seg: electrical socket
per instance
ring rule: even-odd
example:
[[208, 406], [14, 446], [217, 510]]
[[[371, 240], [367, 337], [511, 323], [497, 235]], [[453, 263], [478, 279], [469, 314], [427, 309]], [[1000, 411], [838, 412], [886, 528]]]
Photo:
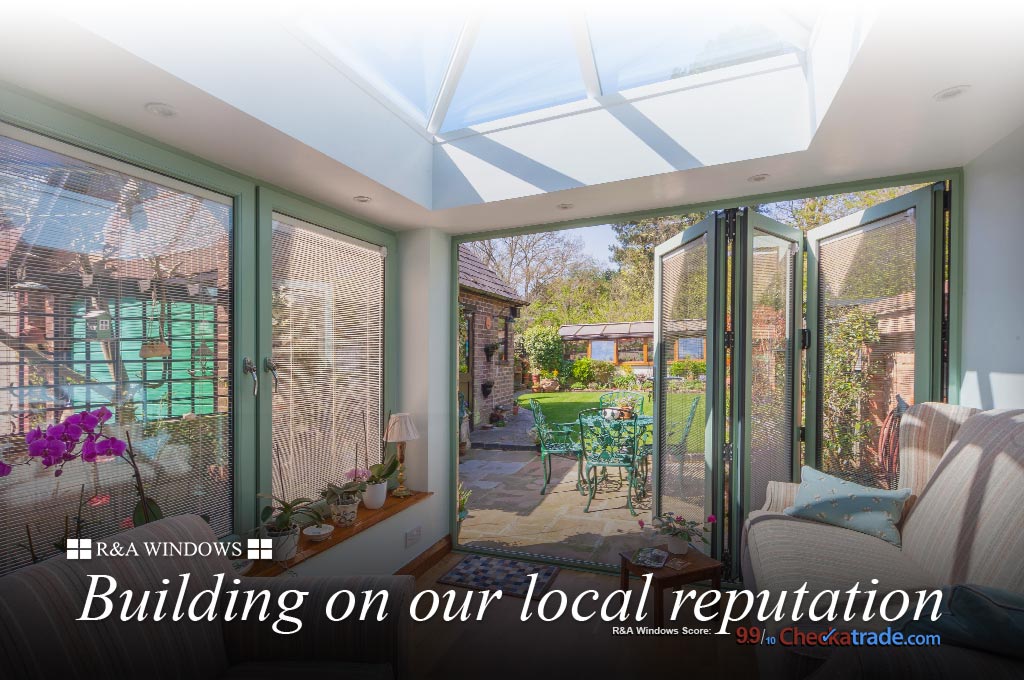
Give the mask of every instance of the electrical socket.
[[417, 526], [405, 532], [405, 547], [408, 548], [414, 545], [420, 541], [422, 530], [422, 526]]

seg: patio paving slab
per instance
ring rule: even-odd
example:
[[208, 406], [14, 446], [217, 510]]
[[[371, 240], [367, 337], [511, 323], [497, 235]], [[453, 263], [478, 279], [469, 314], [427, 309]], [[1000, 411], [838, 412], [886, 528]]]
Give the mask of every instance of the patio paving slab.
[[576, 490], [577, 468], [575, 461], [553, 457], [551, 481], [545, 494], [539, 494], [543, 483], [543, 472], [537, 452], [530, 450], [504, 450], [471, 448], [464, 456], [459, 467], [460, 480], [474, 491], [468, 505], [469, 515], [463, 522], [459, 541], [467, 547], [494, 548], [554, 557], [613, 565], [618, 565], [618, 552], [652, 544], [652, 539], [644, 535], [638, 523], [639, 519], [650, 520], [650, 503], [637, 505], [637, 516], [631, 515], [626, 505], [626, 489], [614, 483], [605, 484], [597, 491], [589, 513], [585, 513], [586, 498]]

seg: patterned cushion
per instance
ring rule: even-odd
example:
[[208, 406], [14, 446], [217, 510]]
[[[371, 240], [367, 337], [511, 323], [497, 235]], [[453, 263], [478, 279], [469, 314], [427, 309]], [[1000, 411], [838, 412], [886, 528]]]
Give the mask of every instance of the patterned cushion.
[[911, 494], [911, 490], [907, 488], [893, 491], [867, 487], [829, 475], [807, 466], [802, 466], [801, 481], [793, 506], [784, 509], [784, 514], [833, 525], [871, 535], [898, 546], [900, 545], [900, 534], [895, 525], [901, 518], [904, 504]]

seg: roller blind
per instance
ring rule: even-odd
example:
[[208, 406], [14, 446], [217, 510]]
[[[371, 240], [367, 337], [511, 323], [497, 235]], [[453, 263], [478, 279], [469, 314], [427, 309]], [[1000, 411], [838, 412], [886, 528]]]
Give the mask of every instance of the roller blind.
[[76, 412], [105, 405], [114, 413], [107, 432], [120, 436], [131, 433], [147, 492], [167, 514], [195, 513], [207, 516], [216, 534], [232, 532], [231, 388], [232, 206], [228, 198], [4, 126], [0, 132], [0, 455], [14, 470], [0, 481], [0, 573], [30, 563], [29, 532], [36, 560], [54, 555], [67, 527], [70, 537], [101, 538], [129, 527], [136, 498], [129, 465], [119, 458], [69, 461], [59, 477], [28, 456], [23, 437], [29, 429], [52, 424]]
[[341, 482], [350, 471], [382, 461], [383, 338], [385, 253], [383, 249], [284, 215], [275, 214], [272, 227], [272, 324], [273, 358], [278, 367], [279, 383], [273, 397], [273, 493], [288, 500], [299, 497], [316, 498], [328, 482]]

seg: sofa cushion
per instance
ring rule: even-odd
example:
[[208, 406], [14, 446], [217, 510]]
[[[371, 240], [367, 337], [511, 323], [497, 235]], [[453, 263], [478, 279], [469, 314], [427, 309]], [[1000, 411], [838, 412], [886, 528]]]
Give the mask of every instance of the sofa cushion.
[[899, 488], [911, 488], [913, 496], [920, 496], [956, 433], [966, 420], [979, 410], [968, 407], [932, 402], [912, 405], [901, 417], [899, 439]]
[[[746, 565], [756, 581], [756, 589], [777, 593], [782, 590], [795, 591], [806, 581], [809, 593], [838, 589], [847, 590], [859, 581], [861, 590], [875, 588], [882, 592], [898, 589], [911, 590], [934, 587], [940, 585], [904, 552], [894, 545], [869, 535], [829, 525], [780, 514], [756, 511], [750, 513], [745, 535]], [[879, 579], [878, 586], [872, 586], [871, 578]]]
[[350, 663], [331, 661], [284, 661], [282, 662], [263, 662], [243, 663], [231, 666], [221, 677], [225, 680], [281, 680], [289, 678], [342, 678], [346, 680], [394, 680], [394, 673], [390, 664]]
[[1024, 410], [980, 412], [972, 416], [961, 426], [903, 526], [903, 549], [915, 562], [924, 566], [935, 580], [943, 584], [972, 583], [1024, 593], [1024, 532], [1020, 531], [1024, 523]]
[[[200, 517], [192, 515], [164, 519], [103, 540], [137, 547], [140, 557], [96, 558], [86, 561], [71, 561], [60, 555], [0, 578], [0, 659], [5, 677], [44, 678], [144, 677], [150, 679], [187, 677], [191, 680], [217, 677], [227, 666], [220, 621], [174, 621], [169, 615], [161, 621], [123, 622], [119, 620], [123, 600], [118, 595], [128, 588], [138, 596], [142, 591], [171, 588], [174, 593], [183, 573], [190, 573], [187, 599], [212, 586], [214, 573], [231, 571], [230, 563], [224, 557], [144, 557], [143, 541], [200, 542], [217, 540], [208, 526]], [[104, 620], [79, 621], [90, 585], [89, 575], [108, 574], [117, 580], [117, 589], [111, 597], [116, 607]], [[161, 579], [169, 579], [172, 586], [162, 586]], [[147, 609], [151, 612], [154, 606], [152, 597]]]
[[899, 546], [900, 534], [896, 527], [902, 515], [904, 504], [910, 495], [911, 489], [887, 490], [865, 486], [827, 474], [808, 466], [802, 466], [801, 481], [793, 505], [784, 509], [784, 514], [833, 525], [867, 534]]

